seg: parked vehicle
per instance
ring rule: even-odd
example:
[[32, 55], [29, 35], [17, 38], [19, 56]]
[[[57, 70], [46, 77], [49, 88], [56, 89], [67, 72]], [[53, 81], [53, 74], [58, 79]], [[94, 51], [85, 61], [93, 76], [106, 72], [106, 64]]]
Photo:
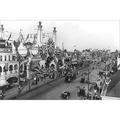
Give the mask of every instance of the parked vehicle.
[[69, 91], [64, 91], [61, 95], [62, 100], [63, 99], [67, 99], [66, 100], [70, 98], [71, 95]]

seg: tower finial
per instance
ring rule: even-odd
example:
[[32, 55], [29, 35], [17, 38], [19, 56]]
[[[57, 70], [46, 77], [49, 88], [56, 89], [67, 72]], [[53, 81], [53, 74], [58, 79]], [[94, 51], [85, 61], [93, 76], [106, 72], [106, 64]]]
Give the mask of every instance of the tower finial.
[[57, 33], [56, 27], [54, 27], [53, 30], [53, 36], [56, 47], [57, 45], [57, 37], [56, 33]]
[[56, 27], [54, 27], [53, 32], [56, 33], [57, 31], [56, 32]]
[[4, 30], [4, 28], [2, 24], [0, 30], [1, 28], [1, 32], [5, 31]]
[[40, 20], [39, 23], [38, 27], [41, 28], [42, 28], [42, 22]]

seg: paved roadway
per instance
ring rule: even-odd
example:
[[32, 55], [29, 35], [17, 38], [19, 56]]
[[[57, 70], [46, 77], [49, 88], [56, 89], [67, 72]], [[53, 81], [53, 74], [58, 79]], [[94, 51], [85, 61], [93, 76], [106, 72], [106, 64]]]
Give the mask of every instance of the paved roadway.
[[[88, 89], [88, 85], [86, 84], [82, 84], [80, 83], [81, 75], [72, 83], [71, 84], [67, 84], [64, 82], [56, 84], [50, 83], [52, 84], [48, 84], [45, 88], [41, 88], [40, 92], [36, 95], [30, 98], [32, 100], [59, 100], [62, 98], [60, 97], [62, 92], [67, 90], [71, 92], [71, 96], [70, 100], [77, 100], [81, 99], [81, 98], [77, 96], [77, 86], [83, 87], [83, 85], [86, 89], [86, 93]], [[104, 64], [103, 64], [99, 67], [103, 67], [102, 68], [98, 68], [94, 70], [92, 70], [92, 72], [90, 74], [90, 81], [95, 82], [97, 82], [95, 81], [99, 78], [97, 74], [98, 74], [99, 69], [102, 69], [104, 66]]]
[[[23, 100], [28, 99], [35, 99], [48, 100], [46, 99], [51, 100], [57, 100], [61, 99], [60, 96], [63, 91], [67, 89], [70, 90], [71, 90], [72, 93], [76, 91], [77, 90], [75, 86], [77, 86], [81, 83], [80, 82], [79, 83], [80, 79], [81, 78], [77, 79], [71, 84], [66, 84], [64, 81], [64, 79], [60, 79], [56, 80], [53, 82], [51, 82], [40, 87], [33, 91], [36, 91], [32, 93], [33, 92], [28, 93], [30, 94], [26, 96], [26, 95], [23, 96], [16, 99], [25, 99]], [[84, 71], [85, 71], [85, 69], [81, 71], [80, 74]], [[32, 96], [33, 97], [28, 97], [28, 96]]]
[[[81, 69], [79, 76], [73, 83], [69, 84], [64, 82], [64, 80], [60, 79], [58, 80], [45, 85], [43, 85], [46, 80], [39, 82], [39, 84], [37, 86], [42, 85], [40, 87], [35, 90], [37, 92], [30, 92], [29, 95], [28, 94], [23, 96], [24, 97], [19, 97], [16, 99], [24, 99], [41, 100], [59, 100], [62, 98], [60, 97], [62, 92], [67, 90], [71, 92], [71, 98], [69, 98], [75, 100], [80, 99], [82, 98], [77, 97], [77, 86], [83, 87], [83, 85], [86, 89], [86, 93], [88, 89], [88, 85], [86, 84], [81, 84], [80, 81], [81, 77], [81, 73], [86, 72], [84, 71], [88, 72], [88, 70], [87, 69], [83, 69], [82, 71]], [[90, 81], [95, 82], [99, 78], [97, 74], [98, 74], [99, 69], [103, 69], [104, 67], [104, 63], [102, 63], [98, 69], [98, 67], [90, 73]], [[6, 97], [3, 99], [7, 99], [11, 96], [14, 96], [18, 94], [18, 89], [16, 86], [16, 89], [15, 87], [13, 91], [13, 89], [8, 91], [6, 94]], [[29, 86], [26, 86], [22, 91], [23, 93], [29, 89]], [[92, 67], [97, 67], [94, 65], [92, 65]], [[35, 86], [34, 85], [31, 89], [35, 87], [37, 87]], [[29, 96], [33, 96], [31, 97], [27, 97]], [[87, 75], [86, 78], [88, 77]]]

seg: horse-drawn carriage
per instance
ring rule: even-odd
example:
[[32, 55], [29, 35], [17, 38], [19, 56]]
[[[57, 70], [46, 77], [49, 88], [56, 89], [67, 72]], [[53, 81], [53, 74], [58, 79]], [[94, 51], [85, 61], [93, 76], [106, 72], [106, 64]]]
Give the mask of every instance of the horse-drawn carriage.
[[61, 95], [62, 100], [63, 99], [67, 99], [66, 100], [70, 98], [71, 97], [71, 93], [68, 91], [64, 91]]
[[66, 73], [65, 74], [65, 82], [69, 83], [75, 80], [77, 76], [77, 71], [71, 68], [65, 69]]
[[86, 97], [86, 93], [85, 88], [82, 88], [78, 87], [77, 96], [82, 97]]

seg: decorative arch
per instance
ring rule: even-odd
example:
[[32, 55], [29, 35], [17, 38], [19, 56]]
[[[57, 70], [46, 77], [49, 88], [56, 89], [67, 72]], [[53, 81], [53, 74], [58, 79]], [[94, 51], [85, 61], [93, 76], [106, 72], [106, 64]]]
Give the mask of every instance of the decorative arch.
[[7, 79], [7, 82], [10, 84], [16, 83], [18, 80], [18, 78], [16, 77], [11, 77]]
[[2, 71], [2, 67], [0, 65], [0, 74]]
[[9, 67], [9, 71], [12, 72], [13, 69], [13, 65], [10, 65]]
[[3, 72], [7, 72], [8, 70], [7, 66], [4, 66], [3, 68]]

